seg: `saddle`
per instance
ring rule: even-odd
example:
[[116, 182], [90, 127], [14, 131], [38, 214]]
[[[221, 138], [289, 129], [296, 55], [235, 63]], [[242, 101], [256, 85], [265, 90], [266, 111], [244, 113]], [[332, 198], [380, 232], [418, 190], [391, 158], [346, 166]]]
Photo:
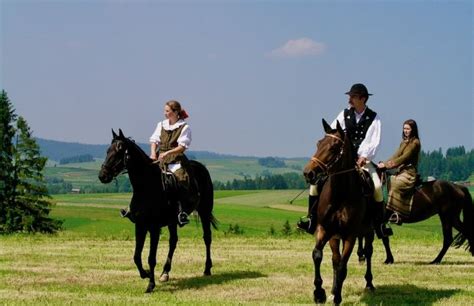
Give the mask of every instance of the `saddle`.
[[162, 172], [162, 179], [163, 189], [165, 192], [166, 193], [170, 194], [174, 194], [178, 192], [178, 185], [176, 176], [171, 172], [167, 171], [166, 172]]
[[375, 188], [374, 185], [373, 181], [368, 171], [361, 169], [357, 172], [359, 172], [359, 176], [361, 180], [362, 184], [362, 192], [365, 197], [372, 197]]

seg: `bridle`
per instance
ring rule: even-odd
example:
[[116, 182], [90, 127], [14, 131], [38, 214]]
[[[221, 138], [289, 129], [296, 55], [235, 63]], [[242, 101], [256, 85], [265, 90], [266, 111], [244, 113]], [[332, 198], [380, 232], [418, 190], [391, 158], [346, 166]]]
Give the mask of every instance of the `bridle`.
[[[112, 166], [107, 166], [104, 161], [101, 167], [107, 172], [110, 173], [115, 177], [120, 176], [118, 175], [124, 174], [128, 172], [128, 161], [130, 158], [129, 152], [127, 147], [124, 152], [123, 158], [118, 159]], [[119, 170], [120, 166], [123, 161], [123, 168]]]
[[344, 152], [344, 146], [345, 142], [341, 137], [331, 134], [327, 134], [324, 136], [333, 138], [337, 140], [341, 143], [341, 149], [338, 155], [335, 156], [331, 161], [326, 163], [316, 157], [315, 156], [311, 157], [310, 161], [318, 166], [328, 175], [331, 168], [339, 161], [342, 156]]

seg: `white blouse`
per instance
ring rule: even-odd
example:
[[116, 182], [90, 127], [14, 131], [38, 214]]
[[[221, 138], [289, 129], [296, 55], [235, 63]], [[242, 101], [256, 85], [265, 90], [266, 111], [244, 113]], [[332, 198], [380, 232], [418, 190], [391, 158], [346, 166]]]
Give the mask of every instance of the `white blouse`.
[[161, 133], [162, 128], [169, 131], [178, 128], [184, 124], [186, 124], [182, 130], [180, 135], [177, 140], [178, 144], [182, 146], [186, 149], [188, 149], [192, 141], [192, 137], [191, 130], [189, 126], [183, 119], [179, 119], [174, 125], [170, 125], [169, 118], [158, 123], [156, 128], [149, 140], [151, 144], [152, 143], [156, 143], [159, 147], [160, 143], [160, 139]]
[[[380, 143], [381, 135], [381, 121], [378, 113], [369, 127], [367, 131], [366, 135], [364, 139], [361, 143], [358, 149], [358, 156], [367, 158], [369, 160], [373, 160], [377, 152]], [[331, 126], [334, 130], [336, 127], [336, 122], [338, 121], [343, 129], [345, 129], [344, 110], [343, 110], [332, 123]], [[365, 112], [365, 108], [361, 114], [355, 113], [355, 118], [357, 123], [361, 119]]]

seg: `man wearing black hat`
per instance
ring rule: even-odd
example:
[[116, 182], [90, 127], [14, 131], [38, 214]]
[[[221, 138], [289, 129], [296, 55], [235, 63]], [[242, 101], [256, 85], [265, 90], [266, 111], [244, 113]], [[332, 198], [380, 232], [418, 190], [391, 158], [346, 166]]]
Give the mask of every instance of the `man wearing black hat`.
[[[383, 200], [382, 185], [378, 176], [375, 168], [371, 161], [375, 156], [377, 150], [380, 143], [381, 131], [381, 122], [379, 117], [376, 112], [372, 111], [366, 104], [371, 95], [364, 84], [358, 83], [353, 85], [349, 91], [345, 93], [349, 96], [349, 107], [340, 112], [336, 119], [332, 122], [331, 127], [335, 129], [338, 121], [343, 129], [345, 129], [358, 154], [357, 164], [361, 167], [368, 171], [374, 183], [374, 198], [376, 205], [378, 224], [382, 223], [384, 205]], [[299, 221], [298, 226], [303, 229], [312, 234], [316, 228], [316, 216], [318, 196], [319, 193], [316, 185], [311, 185], [309, 193], [309, 221]], [[382, 224], [381, 228], [375, 228], [378, 236], [390, 235], [390, 229], [386, 228], [385, 224]]]

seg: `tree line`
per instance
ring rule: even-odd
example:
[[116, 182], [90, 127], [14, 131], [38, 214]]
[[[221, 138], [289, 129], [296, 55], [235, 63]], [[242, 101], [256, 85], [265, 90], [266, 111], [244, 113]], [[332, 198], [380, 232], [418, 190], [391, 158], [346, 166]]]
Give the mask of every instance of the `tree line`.
[[[430, 177], [451, 181], [466, 181], [474, 172], [474, 150], [467, 151], [463, 145], [458, 147], [450, 148], [443, 154], [441, 148], [431, 152], [427, 152], [421, 151], [418, 172], [425, 181]], [[244, 190], [267, 189], [297, 189], [304, 188], [306, 184], [301, 173], [295, 173], [275, 174], [267, 173], [262, 175], [258, 175], [253, 179], [249, 177], [245, 177], [242, 179], [235, 179], [224, 182], [214, 181], [214, 188], [218, 190]]]
[[65, 158], [61, 158], [59, 161], [60, 166], [61, 165], [73, 163], [78, 163], [93, 162], [94, 160], [93, 156], [90, 154], [81, 154], [83, 155], [78, 155], [70, 157]]
[[32, 135], [31, 129], [24, 118], [16, 114], [6, 92], [2, 90], [0, 94], [0, 233], [25, 232], [42, 232], [51, 233], [61, 229], [62, 221], [49, 218], [48, 216], [51, 209], [51, 204], [47, 186], [43, 174], [43, 170], [46, 164], [47, 158], [41, 156], [39, 147]]
[[[421, 151], [418, 170], [422, 178], [426, 180], [430, 177], [452, 181], [467, 181], [474, 171], [474, 150], [467, 151], [462, 145], [458, 147], [449, 148], [444, 155], [440, 149], [430, 152]], [[292, 172], [281, 174], [274, 174], [270, 171], [265, 171], [257, 175], [253, 178], [244, 174], [242, 179], [237, 179], [229, 180], [224, 182], [215, 180], [213, 182], [215, 190], [247, 190], [280, 189], [302, 189], [307, 185], [301, 172]], [[127, 176], [122, 176], [117, 178], [113, 183], [105, 185], [101, 184], [90, 184], [81, 187], [81, 193], [131, 192], [132, 188]], [[72, 189], [72, 185], [59, 178], [46, 178], [48, 188], [51, 194], [69, 193]]]

